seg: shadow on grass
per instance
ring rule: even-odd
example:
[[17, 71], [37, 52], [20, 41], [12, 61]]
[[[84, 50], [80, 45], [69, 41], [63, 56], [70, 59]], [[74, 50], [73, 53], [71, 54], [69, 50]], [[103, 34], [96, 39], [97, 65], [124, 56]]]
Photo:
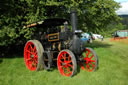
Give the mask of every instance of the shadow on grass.
[[4, 61], [0, 59], [0, 64]]
[[98, 48], [102, 47], [103, 48], [107, 48], [113, 45], [107, 43], [103, 41], [95, 41], [92, 43], [86, 43], [85, 46], [87, 47], [94, 48]]
[[23, 57], [24, 46], [22, 45], [13, 45], [9, 46], [4, 46], [0, 47], [0, 57], [3, 58], [13, 58], [18, 57], [20, 57], [18, 58]]
[[[81, 68], [80, 65], [77, 65], [77, 74], [76, 75], [80, 73], [81, 70], [83, 70], [87, 72], [87, 70]], [[91, 71], [94, 72], [95, 72], [99, 70], [99, 65], [96, 70], [95, 68], [95, 71]]]
[[79, 71], [82, 70], [79, 64], [77, 66], [77, 74], [76, 75], [81, 72]]

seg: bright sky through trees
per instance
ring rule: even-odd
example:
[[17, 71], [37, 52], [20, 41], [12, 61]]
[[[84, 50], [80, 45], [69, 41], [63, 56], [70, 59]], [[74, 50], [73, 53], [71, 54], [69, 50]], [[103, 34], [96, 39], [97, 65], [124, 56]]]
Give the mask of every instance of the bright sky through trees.
[[121, 8], [117, 11], [116, 11], [118, 15], [128, 15], [128, 0], [115, 0], [116, 2], [120, 2]]

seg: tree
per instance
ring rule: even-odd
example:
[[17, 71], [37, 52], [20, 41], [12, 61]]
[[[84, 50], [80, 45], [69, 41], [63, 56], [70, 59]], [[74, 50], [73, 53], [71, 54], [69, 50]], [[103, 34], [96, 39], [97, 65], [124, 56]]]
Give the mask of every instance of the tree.
[[[81, 17], [81, 21], [85, 22], [85, 26], [87, 26], [87, 30], [90, 31], [94, 32], [95, 33], [102, 31], [103, 31], [107, 30], [105, 29], [107, 25], [113, 22], [118, 22], [120, 19], [116, 13], [114, 12], [119, 8], [119, 4], [112, 0], [94, 0], [96, 1], [92, 0], [88, 0], [88, 4], [87, 2], [86, 6], [83, 6], [83, 11], [81, 15], [84, 15]], [[87, 10], [84, 10], [85, 9]]]
[[12, 0], [4, 0], [0, 6], [0, 27], [1, 25], [0, 32], [0, 45], [6, 45], [14, 43], [19, 43], [31, 38], [31, 34], [38, 29], [36, 28], [29, 28], [23, 29], [23, 26], [27, 24], [45, 19], [54, 17], [58, 17], [65, 18], [70, 20], [70, 10], [73, 6], [74, 7], [77, 9], [78, 13], [78, 29], [82, 29], [84, 31], [91, 31], [95, 33], [100, 31], [104, 31], [107, 29], [105, 29], [108, 24], [112, 22], [118, 22], [119, 18], [120, 19], [115, 12], [119, 7], [119, 3], [117, 3], [113, 0], [16, 0], [18, 1]]

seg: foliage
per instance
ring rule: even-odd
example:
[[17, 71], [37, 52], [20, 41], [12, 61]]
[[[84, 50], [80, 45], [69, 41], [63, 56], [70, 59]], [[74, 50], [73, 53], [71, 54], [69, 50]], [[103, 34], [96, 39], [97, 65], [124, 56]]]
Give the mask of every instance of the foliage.
[[106, 29], [103, 29], [99, 31], [99, 35], [100, 34], [106, 37], [112, 37], [112, 35], [115, 31], [120, 30], [124, 30], [125, 29], [125, 25], [121, 24], [123, 23], [118, 23], [118, 24], [113, 22], [113, 23], [108, 24], [106, 27]]
[[121, 19], [122, 17], [121, 23], [126, 26], [123, 26], [126, 28], [123, 28], [128, 30], [128, 15], [120, 15]]
[[83, 30], [84, 31], [91, 31], [95, 33], [100, 32], [101, 29], [105, 29], [105, 28], [109, 23], [114, 22], [118, 22], [119, 18], [115, 12], [119, 7], [119, 3], [117, 3], [113, 0], [16, 0], [18, 1], [12, 0], [2, 0], [0, 6], [0, 29], [0, 45], [5, 45], [17, 43], [21, 43], [25, 42], [26, 39], [30, 39], [32, 34], [35, 30], [38, 30], [35, 28], [29, 28], [23, 29], [23, 26], [30, 23], [42, 20], [49, 18], [58, 17], [69, 19], [70, 19], [70, 10], [73, 6], [74, 7], [77, 9], [78, 13], [78, 28]]

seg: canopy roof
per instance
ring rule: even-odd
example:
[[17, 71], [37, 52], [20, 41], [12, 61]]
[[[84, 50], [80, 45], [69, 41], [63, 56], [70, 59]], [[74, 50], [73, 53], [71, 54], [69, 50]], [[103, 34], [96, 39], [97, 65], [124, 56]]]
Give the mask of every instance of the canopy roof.
[[65, 24], [63, 23], [67, 21], [68, 23], [68, 20], [60, 18], [53, 18], [51, 19], [47, 19], [34, 23], [24, 26], [23, 28], [34, 27], [41, 27], [45, 28], [59, 26]]

